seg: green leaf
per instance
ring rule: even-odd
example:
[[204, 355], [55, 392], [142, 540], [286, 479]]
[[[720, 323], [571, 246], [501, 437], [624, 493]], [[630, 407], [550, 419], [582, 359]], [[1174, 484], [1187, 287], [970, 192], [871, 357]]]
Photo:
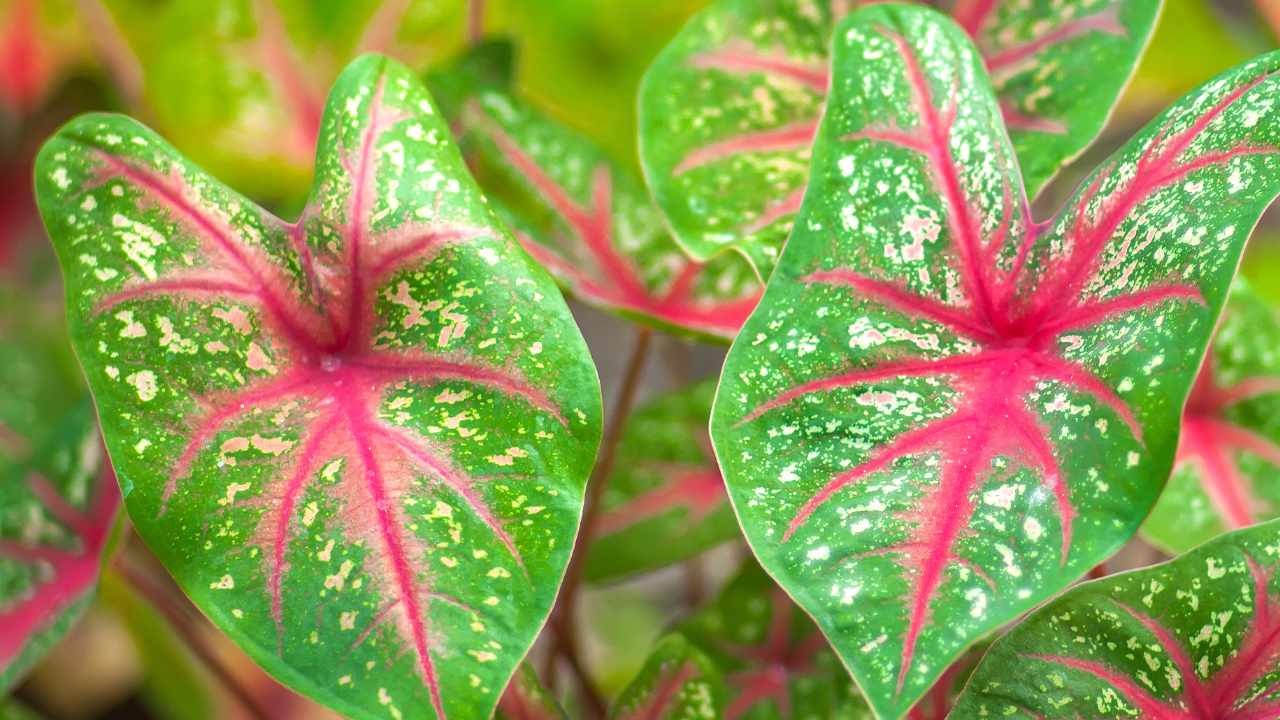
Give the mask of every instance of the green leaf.
[[634, 680], [622, 691], [610, 714], [611, 720], [676, 720], [684, 718], [713, 719], [722, 717], [725, 699], [724, 680], [713, 662], [693, 644], [677, 633], [661, 639]]
[[481, 88], [489, 88], [500, 91], [507, 91], [513, 86], [516, 69], [517, 54], [514, 41], [508, 38], [483, 38], [456, 57], [439, 67], [433, 68], [425, 74], [424, 80], [433, 97], [448, 118], [456, 118], [460, 115], [465, 102]]
[[65, 275], [73, 341], [99, 407], [103, 431], [138, 531], [198, 606], [270, 673], [298, 690], [354, 718], [409, 712], [454, 717], [487, 717], [547, 615], [565, 567], [580, 516], [584, 483], [599, 440], [600, 390], [586, 347], [553, 282], [522, 253], [485, 205], [428, 94], [405, 66], [368, 55], [349, 65], [332, 89], [321, 127], [316, 188], [298, 223], [278, 220], [202, 172], [146, 127], [122, 116], [86, 115], [72, 122], [45, 146], [37, 162], [37, 196]]
[[567, 720], [567, 716], [557, 703], [554, 698], [542, 685], [533, 667], [527, 662], [521, 665], [504, 692], [499, 702], [495, 716], [495, 720]]
[[748, 561], [710, 604], [676, 626], [676, 630], [707, 652], [724, 674], [728, 690], [725, 717], [755, 720], [785, 720], [789, 718], [813, 717], [863, 720], [873, 717], [826, 640], [803, 611], [752, 561]]
[[116, 516], [120, 496], [110, 473], [101, 471], [102, 452], [88, 399], [81, 382], [67, 367], [63, 326], [38, 297], [41, 291], [12, 283], [0, 288], [0, 306], [7, 311], [0, 323], [0, 601], [0, 695], [10, 688], [65, 634], [88, 606], [96, 587], [102, 559]]
[[[8, 384], [14, 377], [12, 346], [0, 348], [4, 355], [5, 397], [0, 411], [5, 417], [0, 423], [0, 572], [0, 682], [0, 693], [10, 688], [63, 637], [88, 606], [95, 592], [104, 552], [114, 526], [119, 497], [112, 474], [101, 471], [101, 448], [87, 398], [60, 416], [40, 407], [29, 425], [10, 425], [15, 405], [22, 404], [22, 384]], [[36, 430], [35, 438], [27, 437], [26, 429]]]
[[969, 682], [953, 716], [1051, 720], [1058, 718], [1207, 718], [1260, 719], [1280, 717], [1280, 588], [1276, 552], [1280, 544], [1280, 522], [1273, 521], [1220, 537], [1167, 563], [1084, 583], [1039, 610], [994, 643]]
[[[693, 19], [653, 63], [643, 82], [640, 101], [641, 155], [653, 194], [670, 221], [677, 239], [695, 258], [705, 258], [727, 246], [743, 250], [763, 277], [768, 277], [799, 210], [809, 172], [811, 145], [829, 85], [829, 49], [834, 25], [857, 4], [851, 0], [717, 0]], [[1046, 1], [956, 0], [951, 13], [976, 40], [993, 79], [1031, 197], [1064, 165], [1084, 150], [1101, 130], [1140, 56], [1157, 14], [1159, 0]]]
[[707, 381], [656, 398], [634, 412], [628, 420], [618, 447], [615, 469], [606, 482], [602, 506], [586, 561], [586, 577], [593, 582], [607, 581], [676, 564], [741, 535], [730, 507], [706, 430], [716, 383]]
[[1220, 534], [1280, 516], [1280, 485], [1276, 481], [1280, 466], [1280, 324], [1274, 311], [1241, 280], [1233, 287], [1211, 350], [1198, 376], [1184, 412], [1174, 472], [1142, 531], [1156, 545], [1175, 553], [1183, 552]]
[[567, 290], [582, 301], [656, 327], [727, 342], [734, 336], [760, 296], [760, 283], [746, 262], [735, 253], [726, 253], [705, 263], [690, 260], [670, 236], [641, 183], [613, 162], [589, 139], [544, 116], [511, 95], [495, 90], [481, 90], [462, 112], [462, 123], [468, 156], [485, 187], [502, 200], [506, 216], [530, 254], [550, 270]]
[[355, 0], [347, 2], [318, 2], [314, 0], [169, 0], [158, 4], [150, 0], [106, 0], [100, 23], [127, 73], [138, 75], [140, 112], [186, 154], [218, 176], [254, 197], [291, 205], [305, 193], [324, 104], [324, 92], [344, 65], [361, 52], [384, 52], [417, 64], [427, 47], [437, 47], [458, 33], [447, 22], [459, 15], [463, 3], [432, 0]]
[[749, 543], [768, 572], [817, 620], [880, 715], [901, 715], [970, 644], [1069, 584], [1124, 544], [1150, 509], [1172, 469], [1179, 416], [1250, 230], [1280, 187], [1280, 119], [1267, 110], [1280, 84], [1278, 53], [1235, 69], [1172, 106], [1093, 174], [1059, 214], [1043, 224], [1032, 220], [997, 100], [977, 51], [958, 26], [936, 12], [911, 6], [877, 6], [854, 14], [837, 34], [834, 92], [815, 145], [813, 175], [800, 220], [763, 299], [727, 356], [710, 430], [727, 487]]

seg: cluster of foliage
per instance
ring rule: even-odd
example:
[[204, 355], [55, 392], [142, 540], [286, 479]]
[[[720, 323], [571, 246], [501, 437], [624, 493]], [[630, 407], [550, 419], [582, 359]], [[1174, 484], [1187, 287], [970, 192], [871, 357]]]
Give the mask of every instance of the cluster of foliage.
[[[1152, 34], [1161, 0], [957, 0], [943, 8], [833, 0], [713, 0], [650, 66], [639, 95], [641, 176], [516, 92], [512, 43], [477, 38], [463, 55], [420, 74], [378, 49], [422, 67], [435, 16], [408, 1], [322, 13], [306, 4], [260, 0], [217, 19], [217, 38], [186, 31], [203, 16], [185, 2], [151, 14], [143, 4], [83, 2], [125, 101], [162, 131], [119, 114], [81, 114], [50, 136], [33, 163], [36, 202], [62, 272], [71, 343], [86, 389], [52, 321], [34, 309], [0, 318], [0, 535], [0, 690], [9, 690], [84, 612], [123, 532], [136, 532], [194, 605], [264, 670], [292, 689], [351, 718], [541, 718], [600, 715], [616, 718], [1266, 718], [1280, 716], [1280, 335], [1275, 314], [1235, 273], [1248, 237], [1280, 187], [1280, 51], [1243, 62], [1175, 102], [1096, 167], [1050, 218], [1032, 214], [1040, 191], [1098, 137]], [[632, 683], [605, 709], [583, 664], [575, 599], [582, 589], [688, 563], [742, 537], [753, 554], [718, 596], [671, 624]], [[729, 347], [721, 374], [631, 406], [653, 332]], [[633, 322], [637, 346], [606, 421], [595, 365], [563, 295]], [[1097, 569], [1138, 534], [1177, 558], [1115, 576]], [[37, 75], [5, 89], [15, 106], [38, 105]], [[205, 57], [209, 75], [191, 83], [166, 57]], [[576, 693], [558, 689], [561, 661], [576, 673]], [[326, 100], [313, 87], [336, 74]]]

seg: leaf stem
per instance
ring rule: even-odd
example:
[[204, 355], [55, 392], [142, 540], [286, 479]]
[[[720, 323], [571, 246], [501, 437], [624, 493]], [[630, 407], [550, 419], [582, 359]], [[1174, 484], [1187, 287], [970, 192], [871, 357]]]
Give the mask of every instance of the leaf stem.
[[483, 37], [484, 33], [485, 0], [468, 0], [468, 7], [467, 30], [469, 42], [473, 45], [477, 44]]
[[1267, 22], [1272, 34], [1276, 39], [1280, 39], [1280, 5], [1273, 0], [1254, 0], [1255, 5], [1259, 15]]
[[199, 620], [193, 623], [193, 613], [181, 604], [174, 601], [166, 591], [156, 583], [121, 552], [114, 561], [113, 568], [138, 594], [162, 615], [196, 657], [243, 706], [250, 717], [256, 720], [270, 720], [271, 715], [259, 702], [255, 694], [239, 680], [201, 636], [198, 627]]
[[649, 328], [638, 328], [618, 395], [609, 417], [597, 462], [588, 482], [583, 518], [558, 600], [549, 625], [553, 633], [550, 661], [553, 665], [557, 655], [563, 655], [580, 678], [584, 696], [595, 717], [604, 717], [605, 703], [584, 671], [574, 618], [585, 567], [585, 557], [600, 510], [603, 492], [616, 460], [617, 449], [627, 420], [631, 412], [647, 360], [652, 334]]

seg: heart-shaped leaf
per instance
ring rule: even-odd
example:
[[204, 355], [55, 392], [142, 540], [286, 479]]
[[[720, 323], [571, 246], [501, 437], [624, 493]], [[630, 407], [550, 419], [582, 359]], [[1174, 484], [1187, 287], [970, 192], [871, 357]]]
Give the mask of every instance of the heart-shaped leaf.
[[533, 667], [527, 663], [523, 663], [509, 683], [499, 702], [495, 716], [495, 720], [566, 720], [567, 717], [550, 693], [543, 687]]
[[1060, 718], [1144, 718], [1152, 720], [1258, 720], [1280, 717], [1280, 561], [1280, 522], [1274, 521], [1222, 536], [1167, 563], [1082, 584], [1031, 615], [992, 646], [966, 687], [953, 717], [1052, 720]]
[[[727, 246], [741, 249], [767, 278], [792, 225], [804, 192], [812, 144], [829, 83], [829, 48], [835, 23], [859, 3], [854, 0], [717, 0], [694, 18], [656, 60], [644, 78], [640, 99], [641, 155], [654, 196], [669, 219], [678, 241], [696, 258], [705, 258]], [[1027, 3], [1010, 0], [955, 0], [943, 3], [977, 43], [993, 79], [1031, 197], [1063, 165], [1089, 145], [1102, 128], [1148, 40], [1160, 0], [1075, 0]]]
[[1280, 187], [1280, 119], [1267, 111], [1280, 85], [1280, 53], [1240, 66], [1175, 104], [1095, 172], [1061, 213], [1045, 224], [1030, 220], [1013, 150], [980, 55], [959, 26], [928, 8], [882, 5], [857, 12], [837, 33], [832, 97], [819, 130], [810, 185], [801, 218], [764, 297], [727, 357], [712, 417], [712, 436], [731, 497], [748, 540], [768, 572], [810, 613], [833, 642], [877, 713], [901, 715], [972, 642], [1053, 594], [1115, 551], [1132, 534], [1157, 497], [1172, 467], [1179, 416], [1249, 231]]
[[1176, 553], [1185, 551], [1228, 530], [1234, 530], [1280, 515], [1280, 484], [1276, 480], [1280, 467], [1280, 324], [1273, 310], [1243, 282], [1237, 282], [1231, 292], [1211, 350], [1198, 376], [1185, 409], [1174, 472], [1142, 531], [1155, 544]]
[[528, 252], [551, 271], [572, 294], [583, 301], [659, 327], [725, 341], [732, 339], [760, 296], [760, 283], [748, 265], [737, 253], [725, 253], [707, 262], [691, 261], [669, 235], [660, 215], [641, 185], [586, 138], [536, 112], [506, 92], [483, 90], [462, 110], [462, 122], [469, 158], [487, 188], [503, 200], [507, 216]]
[[37, 163], [37, 194], [66, 279], [73, 340], [98, 404], [103, 431], [137, 529], [200, 608], [265, 668], [298, 690], [355, 718], [408, 712], [443, 717], [487, 717], [549, 611], [573, 542], [599, 432], [599, 386], [584, 343], [552, 281], [523, 254], [488, 210], [426, 91], [406, 67], [368, 55], [344, 70], [325, 105], [312, 198], [297, 224], [278, 220], [194, 167], [154, 133], [126, 117], [92, 114], [73, 121], [44, 146]]
[[724, 717], [728, 720], [745, 717], [757, 720], [809, 717], [863, 719], [872, 715], [817, 627], [753, 561], [749, 561], [711, 603], [675, 628], [709, 655], [724, 674], [728, 692]]
[[712, 380], [654, 398], [630, 416], [618, 447], [615, 469], [607, 481], [586, 562], [586, 578], [599, 583], [676, 564], [741, 535], [728, 502], [706, 429], [716, 385]]
[[118, 58], [116, 75], [136, 75], [141, 113], [154, 120], [158, 129], [186, 154], [235, 187], [244, 189], [254, 197], [293, 205], [305, 193], [324, 104], [324, 91], [345, 63], [362, 51], [384, 52], [405, 60], [421, 59], [427, 46], [435, 46], [458, 30], [442, 27], [460, 14], [462, 3], [442, 3], [435, 0], [361, 0], [333, 3], [310, 0], [169, 0], [159, 4], [146, 0], [112, 0], [95, 12], [101, 36], [110, 38], [110, 54]]
[[722, 717], [725, 691], [723, 678], [713, 662], [695, 646], [677, 633], [661, 639], [636, 677], [620, 695], [610, 714], [611, 720], [676, 720], [680, 718], [694, 718], [712, 720]]

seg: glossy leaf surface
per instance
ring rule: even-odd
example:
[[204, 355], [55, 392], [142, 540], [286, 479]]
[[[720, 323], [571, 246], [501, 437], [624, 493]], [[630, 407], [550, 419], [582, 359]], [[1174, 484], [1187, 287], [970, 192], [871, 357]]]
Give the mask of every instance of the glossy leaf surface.
[[[727, 246], [741, 248], [767, 278], [799, 210], [808, 174], [811, 146], [829, 83], [829, 48], [835, 22], [863, 2], [852, 0], [718, 0], [694, 18], [658, 58], [646, 76], [640, 95], [641, 155], [652, 190], [681, 242], [694, 257], [703, 258]], [[978, 44], [993, 79], [1031, 195], [1096, 137], [1127, 81], [1150, 34], [1160, 0], [1047, 1], [957, 0], [943, 4]]]
[[941, 14], [912, 6], [881, 6], [857, 12], [837, 35], [835, 90], [815, 147], [814, 171], [801, 220], [763, 299], [729, 354], [713, 411], [712, 436], [730, 494], [748, 540], [765, 567], [830, 637], [878, 713], [901, 715], [970, 644], [1082, 575], [1127, 540], [1152, 505], [1172, 467], [1179, 416], [1249, 231], [1280, 186], [1280, 126], [1267, 111], [1279, 86], [1280, 54], [1239, 67], [1175, 104], [1104, 164], [1050, 222], [1032, 223], [999, 106], [976, 50], [959, 28]]
[[1277, 581], [1280, 523], [1274, 521], [1222, 536], [1169, 562], [1083, 584], [1039, 610], [994, 643], [971, 679], [955, 712], [955, 717], [998, 717], [1012, 720], [1140, 717], [1149, 720], [1259, 720], [1280, 717], [1280, 585]]
[[1228, 531], [1280, 516], [1280, 340], [1280, 326], [1274, 310], [1240, 281], [1232, 290], [1212, 346], [1191, 393], [1184, 414], [1175, 467], [1169, 483], [1143, 529], [1145, 536], [1160, 547], [1180, 553]]
[[741, 535], [727, 501], [723, 481], [711, 448], [707, 425], [716, 384], [712, 380], [658, 397], [635, 411], [629, 419], [620, 443], [614, 472], [608, 478], [585, 570], [588, 580], [600, 582], [675, 564]]
[[325, 105], [312, 199], [297, 224], [276, 219], [193, 166], [156, 134], [126, 117], [88, 114], [72, 122], [45, 146], [37, 162], [37, 195], [65, 275], [74, 343], [97, 401], [107, 443], [137, 529], [201, 610], [280, 680], [350, 716], [487, 717], [548, 612], [569, 555], [599, 434], [599, 387], [586, 348], [553, 282], [516, 246], [485, 205], [426, 92], [406, 67], [377, 56], [365, 56], [344, 70]]
[[661, 639], [635, 679], [621, 693], [610, 714], [611, 720], [676, 720], [682, 718], [694, 718], [711, 720], [722, 717], [725, 698], [724, 680], [714, 663], [693, 644], [679, 634], [672, 634]]
[[583, 301], [659, 327], [730, 341], [758, 300], [761, 285], [749, 266], [737, 253], [725, 253], [705, 263], [690, 260], [668, 234], [661, 217], [639, 181], [629, 175], [586, 138], [553, 121], [506, 93], [485, 89], [466, 105], [461, 117], [470, 156], [481, 180], [504, 203], [507, 216], [528, 252], [552, 272], [572, 294]]
[[501, 697], [494, 720], [566, 720], [567, 716], [557, 703], [552, 695], [544, 688], [532, 666], [524, 662], [519, 668]]
[[873, 717], [833, 652], [814, 624], [754, 562], [749, 561], [713, 602], [677, 626], [677, 630], [707, 652], [724, 674], [728, 692], [723, 717], [727, 720], [787, 720], [791, 718], [815, 717], [861, 720]]
[[346, 62], [362, 52], [384, 52], [416, 65], [430, 57], [426, 49], [453, 37], [457, 30], [444, 26], [461, 12], [462, 3], [438, 0], [353, 0], [337, 3], [308, 0], [172, 0], [159, 4], [145, 0], [111, 0], [86, 19], [94, 19], [100, 43], [117, 59], [116, 82], [122, 74], [135, 77], [137, 112], [153, 120], [159, 130], [187, 155], [236, 188], [243, 188], [254, 197], [294, 204], [305, 194], [327, 88]]

